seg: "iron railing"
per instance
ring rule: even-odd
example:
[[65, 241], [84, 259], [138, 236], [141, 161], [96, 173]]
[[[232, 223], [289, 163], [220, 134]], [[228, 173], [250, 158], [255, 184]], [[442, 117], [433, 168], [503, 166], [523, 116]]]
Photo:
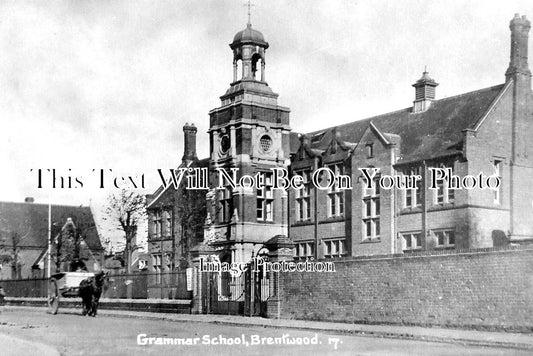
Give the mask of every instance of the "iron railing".
[[[102, 298], [127, 298], [128, 294], [128, 285], [131, 285], [131, 298], [138, 299], [158, 298], [161, 299], [192, 299], [192, 292], [187, 289], [187, 279], [185, 271], [178, 271], [169, 273], [151, 273], [119, 274], [109, 275], [103, 289]], [[30, 278], [26, 279], [14, 279], [0, 280], [0, 286], [2, 286], [7, 296], [12, 297], [47, 297], [49, 282], [48, 278]]]

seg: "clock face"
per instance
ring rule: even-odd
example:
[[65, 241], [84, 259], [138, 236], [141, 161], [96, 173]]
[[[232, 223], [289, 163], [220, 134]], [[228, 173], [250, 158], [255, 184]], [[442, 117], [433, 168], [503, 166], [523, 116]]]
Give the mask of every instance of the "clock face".
[[228, 151], [231, 145], [230, 140], [228, 135], [223, 135], [225, 136], [222, 136], [220, 145], [221, 149], [221, 153], [222, 151], [224, 153]]

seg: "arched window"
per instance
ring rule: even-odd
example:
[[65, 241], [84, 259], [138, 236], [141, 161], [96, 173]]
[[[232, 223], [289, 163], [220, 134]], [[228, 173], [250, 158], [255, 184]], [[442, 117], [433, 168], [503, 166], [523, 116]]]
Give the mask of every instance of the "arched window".
[[253, 78], [256, 79], [256, 72], [258, 68], [258, 65], [260, 65], [260, 61], [262, 61], [262, 60], [261, 56], [257, 53], [252, 56], [252, 73], [251, 73]]

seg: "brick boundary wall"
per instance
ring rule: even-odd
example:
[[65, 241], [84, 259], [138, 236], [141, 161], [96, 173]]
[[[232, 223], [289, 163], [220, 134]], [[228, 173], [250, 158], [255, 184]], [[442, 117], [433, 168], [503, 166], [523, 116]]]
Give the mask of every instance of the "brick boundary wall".
[[454, 253], [441, 251], [399, 256], [395, 255], [355, 258], [347, 260], [334, 260], [336, 272], [328, 273], [297, 272], [280, 274], [281, 318], [365, 323], [460, 327], [467, 328], [533, 331], [533, 246], [513, 248], [499, 250], [487, 249]]

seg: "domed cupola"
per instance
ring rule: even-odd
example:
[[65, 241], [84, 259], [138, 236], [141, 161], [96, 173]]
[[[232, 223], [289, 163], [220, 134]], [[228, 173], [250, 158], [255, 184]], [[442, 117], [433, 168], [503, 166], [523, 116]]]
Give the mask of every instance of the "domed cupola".
[[253, 29], [251, 24], [249, 22], [244, 30], [238, 32], [234, 37], [233, 42], [229, 45], [233, 49], [242, 45], [243, 44], [256, 44], [263, 47], [265, 49], [269, 47], [268, 43], [264, 40], [264, 36], [260, 31]]
[[[234, 69], [233, 74], [233, 81], [234, 83], [238, 81], [238, 71], [239, 61], [242, 61], [242, 76], [239, 80], [246, 81], [258, 81], [265, 82], [265, 52], [269, 45], [265, 40], [263, 35], [260, 31], [253, 29], [251, 23], [248, 22], [247, 27], [235, 35], [233, 41], [229, 46], [233, 51], [233, 65]], [[259, 80], [256, 77], [259, 62], [261, 63], [261, 72]]]

